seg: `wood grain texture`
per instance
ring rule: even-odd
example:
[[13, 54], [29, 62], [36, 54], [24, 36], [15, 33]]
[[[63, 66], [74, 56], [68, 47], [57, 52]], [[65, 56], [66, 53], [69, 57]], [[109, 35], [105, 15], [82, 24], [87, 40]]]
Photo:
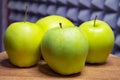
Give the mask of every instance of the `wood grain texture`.
[[82, 72], [80, 73], [75, 74], [67, 76], [63, 76], [56, 73], [50, 69], [46, 63], [42, 60], [39, 61], [38, 64], [32, 67], [28, 68], [19, 68], [15, 66], [10, 63], [6, 53], [4, 52], [0, 54], [0, 80], [120, 80], [120, 58], [112, 55], [110, 55], [106, 62], [107, 63], [101, 64], [86, 64], [86, 65]]

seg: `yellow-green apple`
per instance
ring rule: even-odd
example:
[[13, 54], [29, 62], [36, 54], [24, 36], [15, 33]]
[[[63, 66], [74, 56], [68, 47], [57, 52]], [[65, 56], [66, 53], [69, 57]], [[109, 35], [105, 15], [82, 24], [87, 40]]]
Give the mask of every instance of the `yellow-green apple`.
[[9, 26], [5, 32], [4, 39], [4, 43], [5, 49], [12, 64], [13, 64], [19, 67], [29, 67], [35, 65], [39, 59], [41, 54], [40, 51], [40, 45], [43, 34], [41, 29], [34, 23], [28, 22], [15, 22], [13, 23]]
[[114, 34], [112, 30], [109, 25], [105, 22], [100, 20], [95, 20], [97, 19], [89, 21], [88, 21], [81, 24], [79, 27], [80, 30], [84, 31], [84, 32], [86, 35], [88, 39], [89, 45], [89, 50], [88, 55], [86, 61], [88, 63], [104, 63], [108, 57], [111, 52], [112, 49], [114, 45]]
[[55, 28], [54, 28], [47, 31], [43, 37], [41, 44], [41, 47], [42, 55], [44, 59], [51, 69], [52, 69], [56, 72], [63, 75], [68, 75], [76, 73], [81, 72], [84, 67], [88, 51], [88, 42], [86, 36], [80, 31], [79, 31], [78, 27], [66, 27], [62, 28], [59, 27]]
[[69, 26], [67, 27], [73, 27], [74, 25], [70, 20], [62, 16], [58, 15], [50, 15], [45, 17], [44, 17], [38, 20], [36, 23], [37, 24], [41, 27], [44, 32], [45, 32], [50, 29], [55, 27], [59, 27], [59, 26], [60, 21], [63, 25], [63, 27]]

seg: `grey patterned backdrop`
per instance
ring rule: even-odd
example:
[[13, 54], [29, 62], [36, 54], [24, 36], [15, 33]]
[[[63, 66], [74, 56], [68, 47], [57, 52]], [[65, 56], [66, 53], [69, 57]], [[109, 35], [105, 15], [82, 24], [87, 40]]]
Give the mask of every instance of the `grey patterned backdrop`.
[[0, 0], [0, 52], [3, 51], [4, 51], [3, 41], [3, 37], [5, 29], [7, 26], [7, 0]]

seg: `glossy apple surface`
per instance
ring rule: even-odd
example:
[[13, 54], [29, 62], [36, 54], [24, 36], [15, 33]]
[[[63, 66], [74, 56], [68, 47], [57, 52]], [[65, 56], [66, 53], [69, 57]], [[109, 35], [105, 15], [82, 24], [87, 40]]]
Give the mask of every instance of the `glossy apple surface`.
[[79, 31], [78, 27], [73, 27], [59, 28], [60, 27], [56, 28], [50, 30], [46, 32], [43, 38], [41, 43], [41, 47], [42, 55], [45, 60], [50, 67], [51, 68], [56, 72], [63, 75], [68, 75], [76, 73], [81, 72], [84, 67], [86, 58], [87, 57], [88, 49], [88, 43], [87, 39], [84, 34], [83, 35], [81, 31]]
[[9, 26], [5, 32], [4, 39], [4, 43], [5, 49], [12, 64], [13, 64], [19, 67], [27, 67], [35, 65], [39, 59], [41, 54], [40, 51], [40, 45], [43, 33], [42, 32], [42, 31], [36, 24], [28, 22], [16, 22], [14, 23], [13, 23]]
[[86, 62], [89, 63], [104, 63], [108, 57], [112, 50], [114, 45], [114, 34], [112, 30], [108, 24], [107, 23], [100, 20], [96, 20], [95, 25], [94, 24], [94, 20], [89, 21], [85, 22], [79, 26], [79, 29], [83, 31], [84, 31], [87, 36], [89, 43], [89, 50]]
[[40, 19], [36, 22], [37, 26], [38, 24], [40, 28], [41, 27], [44, 32], [48, 31], [50, 29], [55, 27], [59, 27], [59, 23], [62, 23], [63, 27], [69, 26], [67, 27], [73, 27], [74, 25], [70, 20], [62, 16], [58, 15], [50, 15], [45, 17], [44, 17]]

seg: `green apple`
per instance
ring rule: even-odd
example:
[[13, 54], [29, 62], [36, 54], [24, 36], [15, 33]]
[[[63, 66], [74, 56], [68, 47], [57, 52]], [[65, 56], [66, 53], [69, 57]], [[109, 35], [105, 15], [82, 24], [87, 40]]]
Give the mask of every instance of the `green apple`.
[[38, 20], [36, 23], [37, 24], [41, 27], [44, 32], [45, 32], [50, 29], [55, 27], [59, 27], [59, 23], [62, 23], [63, 25], [63, 27], [69, 26], [67, 27], [73, 27], [74, 25], [71, 21], [64, 17], [59, 15], [48, 15], [50, 16], [43, 17], [43, 18]]
[[42, 55], [44, 59], [51, 69], [52, 69], [56, 72], [63, 75], [68, 75], [76, 73], [81, 72], [84, 67], [88, 51], [88, 43], [87, 39], [84, 34], [80, 31], [79, 31], [78, 27], [66, 27], [62, 28], [56, 27], [58, 28], [54, 28], [47, 31], [44, 36], [41, 43], [41, 47]]
[[29, 67], [35, 65], [39, 59], [41, 54], [40, 52], [40, 48], [41, 40], [43, 35], [42, 31], [35, 23], [27, 22], [15, 22], [13, 23], [9, 26], [5, 32], [4, 39], [4, 43], [5, 49], [7, 53], [11, 63], [19, 67]]
[[105, 22], [100, 20], [95, 20], [97, 19], [89, 21], [88, 21], [81, 24], [79, 27], [80, 30], [84, 31], [84, 32], [86, 35], [88, 39], [89, 43], [89, 50], [88, 55], [86, 61], [88, 63], [104, 63], [108, 57], [111, 52], [112, 49], [114, 45], [114, 34], [112, 30], [109, 25]]

